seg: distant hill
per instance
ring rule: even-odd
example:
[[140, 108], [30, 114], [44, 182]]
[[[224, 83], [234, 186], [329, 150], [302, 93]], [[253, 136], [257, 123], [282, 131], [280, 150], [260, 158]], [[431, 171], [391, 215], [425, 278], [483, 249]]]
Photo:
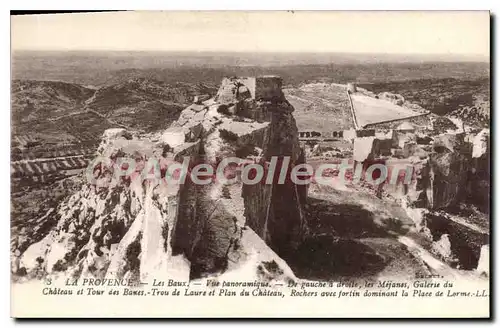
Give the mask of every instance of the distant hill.
[[473, 127], [480, 128], [489, 127], [491, 123], [490, 108], [490, 95], [489, 90], [482, 90], [485, 92], [479, 92], [472, 95], [472, 104], [460, 104], [457, 109], [448, 114], [448, 116], [455, 117], [459, 118], [466, 124]]
[[155, 130], [168, 127], [172, 121], [178, 118], [179, 114], [188, 104], [192, 102], [195, 95], [206, 94], [214, 95], [217, 90], [199, 83], [195, 84], [180, 83], [170, 84], [159, 81], [142, 78], [135, 78], [108, 87], [104, 87], [96, 91], [92, 97], [86, 101], [86, 108], [92, 110], [117, 123], [133, 128], [147, 130]]
[[18, 124], [36, 119], [44, 118], [47, 119], [71, 113], [82, 109], [85, 101], [96, 91], [76, 84], [50, 81], [38, 81], [14, 80], [11, 87], [13, 123]]
[[13, 80], [11, 89], [12, 109], [12, 135], [23, 136], [29, 135], [35, 139], [51, 144], [83, 142], [92, 142], [99, 139], [105, 129], [115, 127], [124, 126], [149, 131], [167, 128], [171, 122], [177, 118], [181, 110], [191, 103], [195, 95], [204, 94], [214, 94], [217, 89], [198, 84], [181, 83], [169, 84], [159, 81], [140, 78], [135, 78], [110, 86], [95, 89], [72, 83], [49, 81]]
[[378, 83], [360, 84], [360, 86], [376, 93], [387, 91], [400, 94], [408, 101], [415, 103], [432, 112], [438, 115], [448, 115], [455, 116], [463, 120], [469, 125], [481, 127], [489, 125], [490, 115], [490, 82], [489, 78], [484, 78], [472, 80], [467, 80], [451, 78], [444, 79], [425, 79], [410, 81], [382, 82]]
[[416, 56], [341, 54], [253, 53], [191, 53], [135, 52], [15, 52], [12, 58], [12, 76], [17, 79], [28, 79], [62, 81], [97, 87], [112, 85], [136, 78], [153, 79], [171, 84], [179, 82], [190, 83], [203, 83], [216, 87], [224, 76], [248, 76], [270, 74], [282, 75], [285, 84], [298, 85], [317, 81], [343, 83], [354, 81], [361, 82], [378, 82], [401, 81], [430, 78], [453, 78], [470, 80], [489, 77], [489, 63], [485, 61], [463, 61], [464, 58]]

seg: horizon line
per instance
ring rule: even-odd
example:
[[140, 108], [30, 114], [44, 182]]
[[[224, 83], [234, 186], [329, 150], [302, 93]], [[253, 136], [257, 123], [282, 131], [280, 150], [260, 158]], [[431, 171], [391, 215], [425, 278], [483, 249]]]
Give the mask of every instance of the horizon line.
[[318, 50], [304, 51], [286, 51], [264, 50], [238, 50], [234, 51], [226, 50], [200, 50], [178, 49], [107, 49], [105, 48], [91, 49], [38, 49], [18, 48], [20, 49], [11, 49], [11, 51], [28, 51], [51, 52], [57, 51], [60, 52], [74, 52], [78, 51], [85, 52], [97, 52], [101, 51], [104, 52], [185, 52], [200, 53], [204, 52], [233, 53], [281, 53], [285, 54], [289, 53], [322, 54], [369, 54], [392, 55], [399, 55], [403, 56], [420, 55], [426, 56], [439, 55], [464, 56], [478, 56], [485, 57], [491, 54], [486, 55], [477, 53], [459, 53], [453, 54], [448, 52], [432, 53], [415, 53], [393, 52], [389, 53], [383, 52], [370, 52], [348, 51], [322, 51]]
[[177, 54], [181, 53], [190, 54], [199, 54], [199, 55], [216, 53], [232, 55], [241, 54], [245, 55], [258, 54], [272, 54], [285, 55], [289, 54], [296, 55], [311, 55], [314, 57], [319, 57], [327, 55], [351, 55], [355, 56], [394, 57], [401, 59], [407, 58], [413, 60], [426, 59], [432, 61], [431, 58], [435, 60], [441, 57], [441, 61], [448, 59], [455, 61], [470, 62], [487, 63], [491, 63], [491, 55], [475, 54], [461, 54], [439, 53], [395, 53], [373, 52], [340, 52], [296, 51], [280, 51], [260, 50], [256, 51], [246, 50], [233, 51], [223, 50], [174, 50], [152, 49], [142, 49], [140, 50], [134, 49], [48, 49], [11, 49], [11, 54], [26, 52], [37, 53], [115, 53], [119, 54], [134, 53], [138, 53]]

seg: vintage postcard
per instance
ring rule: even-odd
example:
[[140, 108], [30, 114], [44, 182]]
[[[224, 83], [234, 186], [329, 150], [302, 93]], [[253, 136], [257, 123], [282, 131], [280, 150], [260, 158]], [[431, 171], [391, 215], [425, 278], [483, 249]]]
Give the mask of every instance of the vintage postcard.
[[272, 318], [488, 318], [490, 314], [490, 17], [489, 11], [461, 12], [222, 11], [218, 12], [134, 11], [124, 12], [11, 15], [11, 316], [18, 318], [64, 317], [223, 318], [267, 317]]

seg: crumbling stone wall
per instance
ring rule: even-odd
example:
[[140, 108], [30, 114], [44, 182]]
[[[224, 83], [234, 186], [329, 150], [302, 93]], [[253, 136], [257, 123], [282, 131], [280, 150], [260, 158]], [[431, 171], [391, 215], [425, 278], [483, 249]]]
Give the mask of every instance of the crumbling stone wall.
[[243, 85], [247, 87], [250, 92], [252, 100], [253, 99], [255, 99], [256, 89], [256, 78], [254, 77], [242, 77], [238, 79]]
[[283, 98], [282, 87], [282, 81], [281, 77], [275, 76], [264, 76], [256, 78], [255, 95], [255, 99], [259, 100], [260, 99], [266, 100], [279, 99]]
[[[224, 78], [216, 98], [217, 101], [223, 104], [233, 103], [248, 98], [255, 100], [274, 100], [283, 98], [282, 87], [282, 78], [278, 76], [261, 76], [257, 77], [240, 77]], [[247, 90], [249, 94], [247, 95]]]

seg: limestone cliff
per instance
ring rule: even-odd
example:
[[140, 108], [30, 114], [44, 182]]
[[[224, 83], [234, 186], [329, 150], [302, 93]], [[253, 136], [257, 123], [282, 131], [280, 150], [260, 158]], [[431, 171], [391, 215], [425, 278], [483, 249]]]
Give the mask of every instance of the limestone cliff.
[[[489, 158], [489, 133], [487, 129], [470, 133], [458, 130], [429, 134], [417, 131], [393, 131], [388, 135], [365, 137], [359, 137], [354, 140], [354, 159], [366, 165], [372, 163], [374, 159], [384, 162], [391, 172], [398, 171], [397, 183], [392, 183], [387, 180], [379, 191], [379, 197], [387, 196], [399, 202], [408, 216], [415, 224], [411, 231], [417, 233], [424, 247], [451, 266], [469, 270], [478, 267], [482, 249], [489, 244]], [[376, 141], [380, 139], [392, 141], [392, 145], [377, 148]], [[391, 151], [391, 156], [382, 155], [381, 148]], [[411, 171], [405, 171], [405, 166]]]
[[[188, 173], [185, 183], [163, 183], [172, 163], [183, 163], [186, 159], [190, 171], [197, 164], [206, 164], [214, 169], [222, 160], [232, 157], [249, 160], [267, 166], [274, 155], [280, 164], [289, 156], [288, 168], [305, 161], [299, 144], [296, 124], [292, 114], [293, 108], [283, 96], [280, 78], [258, 79], [248, 89], [239, 79], [225, 79], [215, 98], [197, 102], [185, 109], [169, 129], [159, 134], [137, 135], [121, 129], [106, 131], [98, 151], [98, 164], [93, 163], [88, 170], [90, 178], [80, 191], [68, 198], [51, 214], [58, 223], [54, 229], [15, 259], [15, 272], [23, 276], [32, 277], [50, 274], [77, 277], [84, 276], [116, 278], [128, 277], [140, 281], [151, 275], [182, 279], [193, 279], [234, 269], [249, 259], [251, 243], [245, 241], [246, 229], [252, 230], [276, 252], [260, 248], [258, 260], [279, 262], [280, 272], [292, 272], [278, 256], [288, 257], [302, 240], [307, 231], [303, 215], [305, 192], [287, 179], [284, 184], [259, 184], [247, 185], [227, 179], [215, 179], [204, 185], [194, 183]], [[130, 166], [118, 162], [122, 158], [132, 159], [136, 165], [133, 170], [123, 174]], [[149, 167], [151, 159], [157, 159], [158, 166]]]

